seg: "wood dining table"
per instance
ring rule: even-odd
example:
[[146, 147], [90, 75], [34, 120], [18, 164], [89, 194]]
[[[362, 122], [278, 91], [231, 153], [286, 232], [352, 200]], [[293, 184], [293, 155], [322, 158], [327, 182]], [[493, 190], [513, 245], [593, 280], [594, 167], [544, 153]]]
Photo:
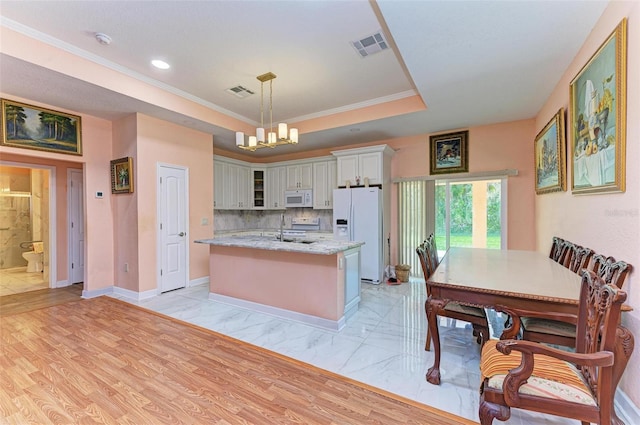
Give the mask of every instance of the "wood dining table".
[[581, 280], [580, 276], [537, 251], [460, 248], [452, 247], [446, 253], [427, 283], [431, 288], [431, 294], [427, 303], [427, 317], [434, 350], [434, 365], [427, 371], [426, 380], [435, 385], [440, 385], [440, 364], [441, 348], [437, 322], [436, 311], [452, 301], [465, 305], [489, 308], [500, 306], [530, 310], [540, 312], [577, 314], [578, 310]]

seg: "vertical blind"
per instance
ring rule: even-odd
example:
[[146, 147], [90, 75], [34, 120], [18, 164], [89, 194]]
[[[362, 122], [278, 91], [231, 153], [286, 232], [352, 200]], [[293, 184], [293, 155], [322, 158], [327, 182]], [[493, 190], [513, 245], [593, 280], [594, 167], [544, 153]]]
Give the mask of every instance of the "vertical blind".
[[411, 276], [422, 277], [422, 270], [415, 250], [417, 246], [425, 240], [430, 233], [434, 232], [435, 226], [435, 180], [417, 180], [415, 181], [402, 181], [398, 183], [399, 215], [399, 239], [398, 243], [399, 255], [399, 263], [411, 265]]

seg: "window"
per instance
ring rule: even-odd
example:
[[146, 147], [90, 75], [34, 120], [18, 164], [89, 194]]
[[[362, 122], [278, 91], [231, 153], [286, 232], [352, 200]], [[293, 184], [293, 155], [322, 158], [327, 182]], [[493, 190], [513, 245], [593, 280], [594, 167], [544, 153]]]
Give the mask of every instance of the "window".
[[507, 177], [485, 178], [481, 180], [415, 180], [398, 182], [398, 197], [399, 201], [398, 214], [398, 247], [399, 251], [398, 264], [407, 264], [411, 266], [411, 276], [422, 277], [422, 271], [415, 250], [418, 245], [424, 241], [431, 232], [435, 234], [437, 247], [441, 257], [449, 247], [469, 247], [501, 249], [506, 247], [506, 205]]
[[506, 203], [503, 198], [506, 193], [506, 178], [499, 179], [459, 181], [455, 180], [441, 180], [436, 182], [435, 193], [435, 230], [437, 247], [441, 250], [445, 250], [451, 247], [467, 247], [500, 249], [506, 246], [506, 227], [503, 223], [502, 217], [506, 217]]

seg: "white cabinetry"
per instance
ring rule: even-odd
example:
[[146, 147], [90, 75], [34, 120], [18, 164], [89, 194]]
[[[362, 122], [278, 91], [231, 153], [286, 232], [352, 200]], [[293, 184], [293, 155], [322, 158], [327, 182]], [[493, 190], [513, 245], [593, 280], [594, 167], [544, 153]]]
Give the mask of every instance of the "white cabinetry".
[[286, 167], [287, 173], [287, 190], [306, 189], [312, 189], [313, 182], [312, 181], [312, 166], [311, 162], [306, 164], [289, 165]]
[[360, 283], [360, 249], [347, 250], [343, 253], [343, 257], [338, 259], [339, 263], [342, 261], [344, 262], [343, 267], [338, 266], [339, 269], [343, 268], [343, 275], [345, 290], [344, 296], [345, 300], [344, 318], [348, 318], [354, 314], [358, 309], [359, 303], [361, 298]]
[[267, 209], [285, 209], [284, 195], [287, 185], [287, 169], [283, 166], [278, 166], [276, 167], [267, 168], [267, 175], [266, 179], [267, 183]]
[[228, 164], [228, 173], [231, 184], [226, 185], [228, 189], [229, 201], [229, 209], [247, 209], [251, 207], [249, 199], [250, 177], [250, 169], [248, 166], [232, 164]]
[[229, 181], [226, 180], [228, 173], [228, 164], [224, 162], [217, 160], [213, 160], [214, 168], [214, 209], [225, 209], [229, 207], [226, 202], [228, 198], [225, 192], [226, 191], [225, 184]]
[[247, 163], [223, 157], [215, 156], [213, 161], [214, 167], [214, 209], [246, 209], [251, 207], [250, 196], [249, 196], [251, 185], [250, 183], [251, 169]]
[[266, 168], [252, 168], [250, 175], [250, 185], [251, 185], [249, 193], [251, 205], [254, 209], [265, 209], [266, 205], [267, 197], [266, 199], [267, 186], [265, 178], [266, 178]]
[[333, 196], [333, 189], [337, 187], [336, 182], [336, 161], [333, 160], [325, 161], [313, 163], [313, 209], [333, 209], [333, 204], [332, 200]]
[[338, 186], [346, 186], [348, 181], [351, 186], [364, 185], [367, 178], [369, 185], [389, 183], [384, 179], [388, 179], [390, 174], [390, 160], [393, 150], [386, 145], [377, 146], [339, 151], [332, 152], [337, 158], [337, 182]]

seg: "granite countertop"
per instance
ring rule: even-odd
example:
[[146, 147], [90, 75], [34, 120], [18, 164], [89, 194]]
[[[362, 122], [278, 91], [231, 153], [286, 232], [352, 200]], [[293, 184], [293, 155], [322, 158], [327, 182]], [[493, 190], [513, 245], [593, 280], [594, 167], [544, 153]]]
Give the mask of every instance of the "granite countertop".
[[314, 240], [306, 237], [299, 239], [292, 238], [293, 242], [282, 242], [276, 239], [272, 236], [230, 236], [228, 237], [218, 237], [211, 239], [204, 239], [194, 241], [197, 243], [219, 246], [250, 248], [277, 251], [283, 251], [314, 254], [329, 255], [336, 254], [354, 248], [362, 246], [365, 242], [326, 240]]

